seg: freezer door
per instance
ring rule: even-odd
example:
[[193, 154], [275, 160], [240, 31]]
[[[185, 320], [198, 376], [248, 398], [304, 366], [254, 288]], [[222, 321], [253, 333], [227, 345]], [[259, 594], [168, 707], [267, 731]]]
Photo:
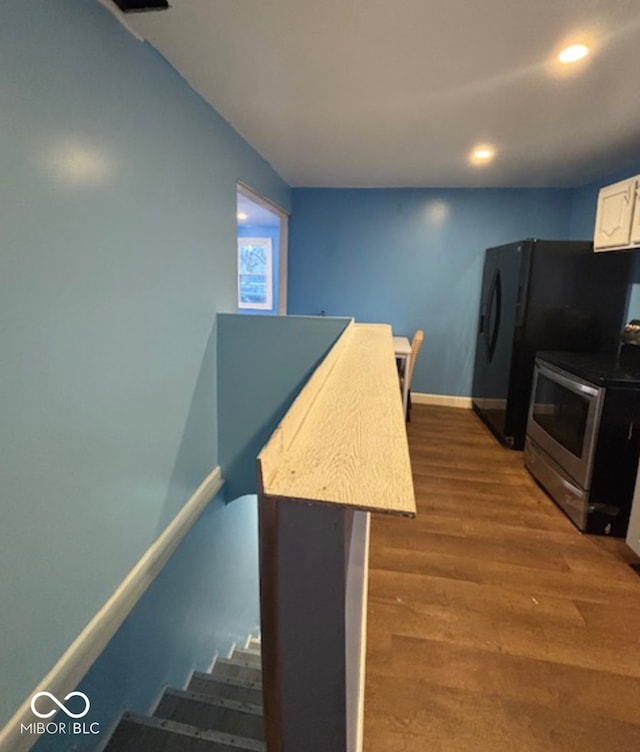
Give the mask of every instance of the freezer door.
[[518, 322], [522, 315], [526, 276], [523, 264], [526, 248], [524, 242], [486, 250], [475, 360], [473, 391], [473, 407], [500, 440], [509, 445], [513, 438], [509, 433], [509, 397], [511, 373], [515, 342], [517, 338]]

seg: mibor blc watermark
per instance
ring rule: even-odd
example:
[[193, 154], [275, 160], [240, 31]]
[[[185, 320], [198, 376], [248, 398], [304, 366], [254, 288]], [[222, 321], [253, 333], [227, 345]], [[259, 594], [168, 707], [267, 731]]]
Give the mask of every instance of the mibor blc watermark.
[[[25, 724], [21, 723], [21, 734], [47, 735], [96, 735], [100, 733], [99, 722], [90, 723], [84, 720], [90, 709], [90, 700], [84, 692], [74, 691], [66, 695], [63, 702], [50, 692], [43, 691], [35, 694], [31, 700], [31, 712], [40, 720]], [[56, 714], [58, 710], [65, 714], [69, 720], [48, 721]], [[73, 698], [80, 698], [81, 702], [74, 700], [69, 708], [65, 703]], [[47, 702], [42, 698], [48, 698]]]

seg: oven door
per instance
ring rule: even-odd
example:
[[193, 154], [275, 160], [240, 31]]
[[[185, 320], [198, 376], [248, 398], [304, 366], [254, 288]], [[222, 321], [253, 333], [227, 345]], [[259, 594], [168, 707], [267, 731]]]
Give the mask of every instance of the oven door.
[[589, 490], [598, 428], [605, 390], [581, 379], [540, 359], [536, 359], [532, 392], [527, 425], [527, 434], [541, 448], [584, 490]]

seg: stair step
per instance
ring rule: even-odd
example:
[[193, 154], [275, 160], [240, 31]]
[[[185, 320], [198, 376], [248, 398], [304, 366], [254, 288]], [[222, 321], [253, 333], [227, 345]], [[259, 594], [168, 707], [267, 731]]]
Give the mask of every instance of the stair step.
[[260, 706], [262, 705], [262, 687], [253, 683], [230, 679], [218, 679], [207, 673], [193, 672], [187, 690], [211, 697], [219, 697]]
[[235, 648], [230, 659], [233, 661], [249, 667], [261, 669], [262, 665], [261, 660], [261, 653], [256, 652], [245, 649], [239, 649]]
[[260, 669], [247, 666], [243, 663], [235, 661], [232, 657], [232, 659], [217, 659], [210, 673], [215, 677], [235, 679], [261, 684], [262, 678], [262, 673]]
[[264, 722], [261, 706], [248, 705], [226, 699], [212, 697], [170, 688], [166, 690], [159, 703], [154, 715], [159, 718], [198, 727], [204, 730], [214, 730], [227, 734], [255, 740], [264, 740]]
[[103, 752], [266, 752], [266, 744], [262, 741], [211, 731], [203, 731], [190, 725], [126, 713], [122, 718]]
[[248, 649], [254, 650], [258, 652], [262, 651], [261, 650], [261, 639], [259, 638], [251, 637], [248, 642], [248, 646], [247, 644]]

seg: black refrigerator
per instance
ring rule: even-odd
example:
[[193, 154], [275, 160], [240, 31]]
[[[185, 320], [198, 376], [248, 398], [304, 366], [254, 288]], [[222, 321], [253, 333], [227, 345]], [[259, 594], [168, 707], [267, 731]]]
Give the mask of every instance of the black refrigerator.
[[594, 253], [592, 243], [584, 241], [555, 241], [528, 239], [519, 242], [487, 249], [484, 266], [475, 358], [472, 397], [473, 409], [504, 445], [516, 449], [523, 449], [536, 350], [554, 350], [617, 353], [626, 311], [631, 279], [632, 255], [627, 252]]

